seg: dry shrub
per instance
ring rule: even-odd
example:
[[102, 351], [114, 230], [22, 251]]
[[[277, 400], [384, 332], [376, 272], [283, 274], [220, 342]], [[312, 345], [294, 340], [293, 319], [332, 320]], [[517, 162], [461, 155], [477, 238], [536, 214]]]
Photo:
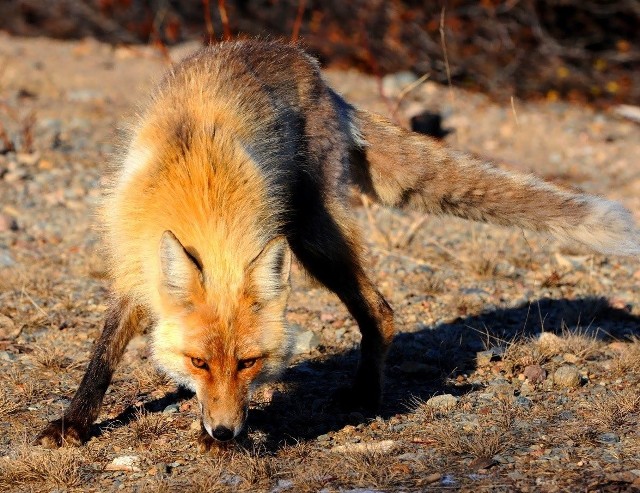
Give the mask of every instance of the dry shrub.
[[263, 455], [256, 451], [249, 453], [238, 453], [235, 457], [233, 470], [235, 470], [237, 476], [243, 480], [244, 486], [249, 486], [251, 491], [255, 491], [255, 488], [267, 486], [275, 481], [277, 477], [277, 462], [274, 457], [267, 455]]
[[614, 359], [614, 371], [619, 375], [624, 375], [628, 373], [632, 373], [636, 374], [640, 373], [640, 338], [633, 338], [631, 342], [625, 346], [625, 349]]
[[508, 344], [503, 358], [508, 364], [517, 369], [536, 364], [542, 365], [555, 356], [570, 353], [582, 360], [588, 359], [599, 352], [603, 344], [597, 337], [597, 333], [590, 333], [587, 329], [577, 328], [573, 331], [564, 325], [560, 336], [550, 332], [543, 332], [539, 336]]
[[46, 491], [55, 487], [74, 487], [82, 485], [87, 481], [89, 474], [87, 469], [83, 467], [80, 451], [74, 449], [40, 450], [26, 445], [21, 447], [11, 456], [0, 457], [0, 490], [4, 491], [13, 488], [30, 487], [40, 491]]
[[422, 294], [437, 294], [445, 292], [445, 282], [446, 278], [441, 275], [437, 274], [431, 274], [424, 277], [417, 282], [417, 286]]
[[164, 373], [159, 372], [154, 366], [147, 364], [136, 367], [133, 371], [132, 376], [137, 382], [139, 389], [145, 390], [148, 389], [158, 389], [173, 384]]
[[503, 430], [493, 428], [479, 427], [471, 432], [467, 432], [450, 422], [439, 422], [436, 426], [430, 427], [429, 433], [435, 442], [434, 446], [446, 453], [450, 454], [471, 456], [475, 458], [490, 458], [505, 451], [510, 445], [512, 440], [512, 436]]
[[572, 353], [582, 360], [588, 360], [596, 354], [602, 349], [603, 344], [598, 335], [598, 329], [592, 331], [589, 327], [586, 328], [578, 327], [574, 330], [569, 329], [564, 323], [562, 328], [560, 349], [562, 353]]
[[[229, 466], [226, 454], [219, 457], [214, 457], [207, 459], [197, 473], [192, 475], [188, 479], [188, 487], [184, 491], [200, 491], [213, 493], [229, 491], [234, 483], [232, 474], [228, 472]], [[157, 491], [176, 491], [177, 487], [164, 489], [160, 484]]]
[[33, 352], [33, 357], [36, 364], [43, 368], [57, 372], [67, 369], [71, 369], [78, 366], [79, 364], [72, 361], [70, 358], [66, 357], [64, 352], [60, 349], [56, 347], [44, 347], [36, 346]]
[[21, 406], [14, 396], [10, 395], [7, 389], [0, 387], [0, 418], [4, 418], [10, 414], [18, 410]]
[[529, 365], [542, 364], [547, 361], [549, 354], [541, 347], [537, 340], [531, 339], [520, 341], [516, 341], [509, 344], [507, 346], [502, 359], [509, 365], [516, 369], [521, 369]]
[[640, 405], [640, 396], [635, 388], [630, 388], [618, 391], [608, 392], [604, 395], [598, 396], [593, 405], [585, 413], [585, 418], [594, 426], [604, 430], [610, 429], [614, 429], [626, 426], [636, 426], [640, 425], [639, 421]]
[[277, 458], [285, 466], [279, 472], [279, 476], [283, 478], [291, 478], [294, 483], [292, 491], [303, 493], [314, 493], [323, 489], [339, 475], [336, 470], [339, 461], [335, 454], [327, 451], [320, 451], [309, 442], [300, 442], [295, 444], [283, 447], [278, 453]]
[[157, 413], [150, 413], [143, 410], [137, 410], [130, 427], [138, 444], [145, 444], [169, 432], [171, 429], [168, 422], [164, 419], [165, 415]]
[[337, 463], [336, 473], [338, 473], [338, 477], [350, 487], [354, 486], [363, 487], [386, 488], [392, 485], [398, 474], [398, 472], [393, 468], [394, 462], [389, 455], [379, 451], [367, 451], [363, 452], [350, 452], [335, 458]]

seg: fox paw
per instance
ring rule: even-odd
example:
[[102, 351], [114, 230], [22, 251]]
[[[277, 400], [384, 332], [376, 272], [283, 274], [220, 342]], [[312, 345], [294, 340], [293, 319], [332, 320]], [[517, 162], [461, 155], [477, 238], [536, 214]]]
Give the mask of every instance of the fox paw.
[[79, 446], [88, 440], [89, 436], [88, 430], [84, 430], [79, 426], [62, 419], [58, 419], [49, 423], [41, 433], [35, 438], [35, 444], [40, 445], [46, 448], [56, 448], [67, 445], [75, 446]]

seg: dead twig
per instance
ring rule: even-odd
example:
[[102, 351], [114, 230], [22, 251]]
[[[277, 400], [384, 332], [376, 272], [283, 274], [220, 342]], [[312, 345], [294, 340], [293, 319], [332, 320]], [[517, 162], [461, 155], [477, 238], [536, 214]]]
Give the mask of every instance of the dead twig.
[[396, 99], [396, 104], [394, 109], [391, 116], [395, 119], [395, 118], [402, 102], [405, 97], [412, 91], [420, 85], [430, 77], [430, 73], [426, 73], [418, 79], [405, 87], [402, 90]]
[[452, 83], [451, 74], [446, 44], [446, 39], [444, 26], [445, 18], [445, 11], [446, 7], [444, 5], [441, 11], [439, 30], [444, 59], [447, 78], [450, 98], [452, 104], [454, 101], [454, 97], [452, 87]]
[[302, 21], [302, 19], [305, 9], [306, 4], [306, 0], [299, 0], [297, 12], [292, 32], [291, 38], [291, 42], [293, 43], [297, 42]]
[[388, 234], [381, 229], [378, 225], [377, 222], [373, 216], [371, 208], [371, 202], [365, 194], [361, 194], [360, 197], [367, 216], [368, 221], [370, 225], [374, 232], [383, 238], [388, 248], [392, 246], [392, 242]]
[[210, 0], [202, 0], [204, 16], [205, 24], [206, 31], [208, 39], [208, 44], [213, 44], [215, 37], [215, 33], [212, 21], [211, 13], [210, 8]]
[[225, 0], [218, 0], [218, 8], [221, 21], [223, 29], [223, 40], [227, 41], [232, 39], [231, 31], [229, 25], [229, 20], [226, 8], [226, 4]]
[[404, 248], [408, 246], [413, 240], [419, 228], [425, 223], [429, 216], [426, 214], [417, 218], [410, 224], [408, 228], [403, 235], [394, 242], [394, 246], [397, 248]]

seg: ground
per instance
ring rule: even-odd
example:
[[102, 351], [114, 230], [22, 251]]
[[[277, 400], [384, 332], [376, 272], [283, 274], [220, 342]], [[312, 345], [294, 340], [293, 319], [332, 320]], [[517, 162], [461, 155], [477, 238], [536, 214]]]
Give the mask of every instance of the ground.
[[[478, 490], [503, 491], [632, 491], [640, 489], [640, 264], [637, 259], [597, 255], [530, 233], [405, 212], [353, 201], [368, 248], [368, 270], [395, 310], [399, 332], [387, 363], [385, 400], [378, 416], [334, 412], [329, 404], [332, 391], [347, 381], [354, 367], [359, 334], [354, 323], [336, 297], [316, 286], [295, 266], [288, 318], [300, 334], [299, 354], [280, 382], [260, 390], [251, 406], [247, 432], [232, 448], [207, 455], [197, 452], [198, 408], [195, 400], [153, 370], [144, 336], [133, 340], [115, 376], [91, 440], [83, 447], [46, 450], [30, 444], [45, 423], [61, 414], [80, 381], [94, 339], [99, 333], [109, 294], [93, 213], [123, 131], [150, 86], [167, 67], [167, 60], [151, 48], [115, 48], [89, 40], [68, 43], [0, 36], [0, 122], [6, 133], [0, 137], [0, 486], [3, 491], [394, 491]], [[397, 106], [396, 118], [405, 125], [410, 115], [425, 109], [443, 111], [455, 132], [446, 138], [449, 145], [512, 168], [618, 200], [640, 218], [640, 128], [606, 113], [558, 102], [497, 104], [485, 97], [425, 82], [402, 96], [403, 76], [389, 77], [384, 80], [385, 103], [375, 79], [353, 72], [328, 71], [328, 81], [355, 104], [387, 114]], [[170, 54], [176, 60], [195, 46], [176, 47]]]

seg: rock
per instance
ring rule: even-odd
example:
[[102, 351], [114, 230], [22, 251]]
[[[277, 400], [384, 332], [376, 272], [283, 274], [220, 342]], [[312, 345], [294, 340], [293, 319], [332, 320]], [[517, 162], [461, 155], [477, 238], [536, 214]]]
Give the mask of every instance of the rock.
[[15, 361], [17, 359], [16, 355], [11, 353], [7, 351], [0, 351], [0, 361], [4, 361], [11, 362]]
[[0, 213], [0, 232], [13, 231], [17, 231], [19, 228], [17, 223], [15, 219], [9, 215]]
[[294, 330], [295, 338], [296, 342], [293, 350], [294, 354], [303, 354], [308, 353], [312, 350], [317, 347], [319, 343], [319, 339], [317, 335], [313, 331], [304, 329], [300, 326], [296, 324], [292, 324], [292, 329]]
[[276, 493], [292, 488], [294, 484], [292, 480], [282, 479], [280, 479], [270, 493]]
[[388, 453], [396, 446], [396, 442], [392, 440], [383, 440], [379, 441], [356, 443], [335, 446], [329, 450], [332, 452], [341, 453], [349, 453], [353, 452], [360, 453], [370, 453], [375, 452]]
[[117, 457], [110, 463], [105, 466], [105, 471], [116, 471], [135, 472], [139, 472], [140, 457], [132, 455], [124, 456]]
[[487, 350], [485, 351], [481, 351], [476, 353], [476, 362], [478, 367], [488, 366], [490, 363], [494, 355], [492, 350]]
[[396, 73], [385, 75], [382, 80], [383, 93], [387, 96], [397, 95], [408, 86], [418, 80], [418, 77], [412, 72], [406, 71], [402, 71]]
[[167, 405], [163, 411], [163, 413], [171, 414], [173, 413], [177, 413], [179, 409], [179, 407], [178, 405], [174, 403], [174, 404]]
[[555, 258], [558, 265], [564, 269], [571, 270], [578, 269], [586, 264], [590, 260], [591, 256], [589, 255], [564, 255], [559, 253], [555, 253]]
[[560, 367], [554, 372], [553, 379], [554, 384], [559, 387], [564, 388], [575, 388], [579, 386], [581, 382], [581, 377], [579, 372], [576, 366], [572, 365], [565, 365]]
[[480, 469], [489, 469], [495, 465], [499, 462], [493, 458], [482, 457], [478, 457], [470, 463], [468, 467], [472, 470], [476, 471]]
[[613, 352], [619, 354], [625, 353], [628, 350], [629, 344], [621, 341], [615, 341], [607, 345], [607, 348]]
[[459, 398], [454, 396], [450, 394], [446, 394], [442, 395], [437, 395], [427, 400], [426, 405], [435, 409], [444, 410], [448, 410], [454, 408], [457, 404]]
[[323, 322], [331, 322], [335, 320], [335, 316], [333, 313], [327, 312], [323, 312], [320, 316], [320, 320]]
[[536, 363], [535, 365], [530, 365], [525, 368], [523, 374], [528, 381], [533, 384], [538, 384], [543, 382], [547, 378], [547, 374], [546, 370]]
[[323, 442], [330, 441], [331, 439], [330, 435], [326, 434], [322, 434], [317, 437], [317, 441]]
[[535, 393], [535, 388], [533, 384], [529, 381], [525, 380], [522, 384], [520, 388], [520, 395], [523, 396], [531, 395]]
[[622, 471], [620, 472], [610, 473], [606, 475], [606, 479], [611, 482], [630, 483], [634, 483], [637, 478], [635, 474], [631, 471]]
[[98, 102], [104, 100], [104, 96], [103, 93], [97, 90], [87, 89], [80, 89], [67, 92], [67, 97], [68, 101], [73, 102], [83, 103], [94, 102]]
[[526, 409], [530, 409], [533, 405], [532, 401], [526, 397], [522, 396], [519, 396], [515, 398], [515, 404]]
[[0, 267], [12, 267], [16, 265], [15, 261], [8, 251], [4, 250], [5, 249], [0, 249]]
[[542, 332], [538, 339], [539, 345], [548, 351], [546, 352], [555, 353], [559, 353], [563, 343], [561, 338], [554, 334], [550, 332]]
[[559, 413], [558, 417], [560, 420], [569, 421], [573, 419], [574, 419], [574, 415], [572, 411], [566, 410]]
[[430, 484], [438, 481], [442, 478], [442, 474], [440, 473], [433, 473], [423, 478], [423, 484]]
[[617, 434], [613, 433], [603, 433], [598, 437], [598, 441], [602, 443], [608, 443], [606, 444], [616, 443], [620, 441], [620, 437]]
[[20, 332], [20, 327], [17, 327], [12, 319], [0, 313], [0, 340], [11, 340], [18, 336]]
[[571, 353], [565, 353], [563, 356], [563, 358], [564, 362], [572, 364], [574, 364], [578, 362], [578, 358], [575, 354]]
[[33, 153], [17, 153], [16, 158], [17, 162], [21, 165], [30, 166], [34, 166], [39, 161], [41, 156], [37, 151]]

